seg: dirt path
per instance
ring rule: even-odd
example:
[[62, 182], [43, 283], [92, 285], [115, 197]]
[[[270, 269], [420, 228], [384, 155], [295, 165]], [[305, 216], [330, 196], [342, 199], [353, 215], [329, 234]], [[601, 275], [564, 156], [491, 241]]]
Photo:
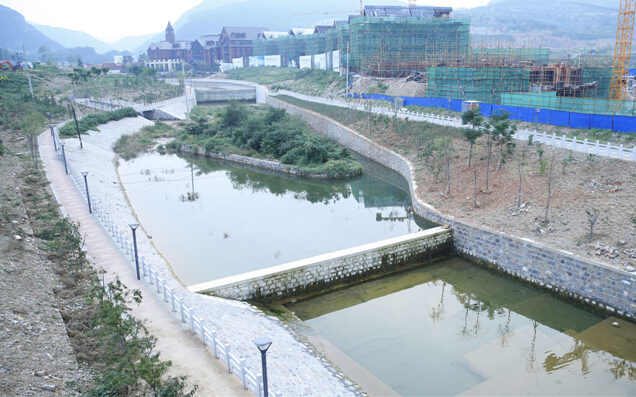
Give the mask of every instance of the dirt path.
[[59, 160], [53, 146], [52, 137], [46, 132], [41, 137], [41, 152], [48, 176], [52, 182], [57, 199], [73, 221], [81, 223], [80, 231], [85, 237], [85, 245], [91, 258], [97, 266], [107, 271], [106, 279], [112, 279], [117, 275], [128, 288], [137, 288], [141, 290], [144, 298], [141, 305], [133, 308], [132, 314], [136, 317], [147, 321], [148, 330], [158, 338], [157, 348], [163, 360], [170, 360], [174, 363], [170, 371], [173, 376], [186, 374], [189, 378], [188, 383], [199, 386], [198, 396], [251, 396], [250, 392], [243, 389], [238, 379], [227, 372], [221, 361], [214, 358], [191, 332], [179, 322], [177, 318], [159, 298], [142, 282], [137, 281], [133, 270], [125, 257], [121, 254], [96, 218], [88, 213], [88, 208], [70, 179], [65, 173], [63, 164]]

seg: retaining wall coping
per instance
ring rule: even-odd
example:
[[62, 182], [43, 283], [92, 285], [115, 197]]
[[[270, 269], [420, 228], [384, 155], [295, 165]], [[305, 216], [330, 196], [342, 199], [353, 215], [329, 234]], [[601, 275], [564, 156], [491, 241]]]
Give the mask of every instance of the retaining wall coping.
[[418, 232], [392, 238], [355, 247], [332, 252], [304, 259], [266, 268], [244, 273], [237, 275], [189, 286], [187, 290], [197, 293], [206, 293], [221, 287], [228, 287], [250, 283], [292, 271], [297, 271], [315, 267], [323, 263], [328, 263], [332, 262], [336, 259], [342, 259], [374, 252], [380, 249], [403, 244], [410, 241], [415, 241], [452, 233], [450, 229], [441, 227], [437, 227]]

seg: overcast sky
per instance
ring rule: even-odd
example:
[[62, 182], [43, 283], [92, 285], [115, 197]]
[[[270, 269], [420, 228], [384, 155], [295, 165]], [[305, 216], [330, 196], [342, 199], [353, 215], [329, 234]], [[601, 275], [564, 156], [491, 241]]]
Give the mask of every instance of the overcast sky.
[[[174, 1], [158, 0], [151, 1], [145, 0], [109, 0], [105, 1], [77, 0], [0, 0], [1, 4], [19, 12], [29, 21], [44, 25], [82, 31], [104, 41], [113, 42], [123, 37], [134, 36], [164, 31], [167, 21], [175, 22], [184, 12], [200, 3], [203, 0], [178, 0]], [[490, 0], [419, 0], [418, 5], [431, 5], [450, 6], [455, 8], [464, 7], [475, 7], [486, 4]], [[365, 0], [364, 5], [371, 5], [382, 4], [381, 0]], [[237, 0], [238, 3], [245, 0]]]

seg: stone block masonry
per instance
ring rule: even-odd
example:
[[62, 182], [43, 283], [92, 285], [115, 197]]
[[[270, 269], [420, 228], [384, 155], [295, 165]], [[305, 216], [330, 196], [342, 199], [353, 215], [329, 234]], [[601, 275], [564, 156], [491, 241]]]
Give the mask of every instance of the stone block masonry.
[[352, 130], [317, 113], [288, 104], [273, 97], [267, 97], [267, 104], [284, 109], [291, 114], [299, 115], [317, 131], [335, 139], [343, 145], [401, 174], [408, 182], [415, 212], [422, 217], [436, 223], [449, 226], [453, 231], [453, 249], [456, 254], [483, 265], [487, 266], [551, 292], [632, 321], [636, 321], [636, 274], [621, 270], [574, 255], [568, 252], [549, 248], [531, 240], [516, 237], [442, 214], [430, 205], [420, 202], [415, 193], [418, 184], [412, 179], [413, 168], [409, 161], [392, 151], [382, 147]]
[[305, 259], [192, 286], [188, 288], [191, 292], [203, 293], [231, 299], [259, 301], [265, 303], [280, 302], [331, 289], [377, 275], [394, 272], [415, 265], [442, 258], [451, 253], [452, 243], [452, 235], [450, 230], [442, 227], [438, 227], [411, 234]]

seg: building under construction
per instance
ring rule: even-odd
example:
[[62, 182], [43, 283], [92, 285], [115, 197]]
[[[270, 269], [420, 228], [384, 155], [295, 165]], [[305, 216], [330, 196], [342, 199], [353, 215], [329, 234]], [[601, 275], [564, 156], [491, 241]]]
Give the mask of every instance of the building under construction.
[[339, 52], [340, 66], [348, 66], [351, 73], [379, 77], [404, 77], [416, 71], [424, 75], [422, 92], [426, 92], [426, 97], [477, 101], [498, 106], [548, 109], [556, 111], [576, 112], [603, 115], [634, 116], [634, 99], [631, 80], [627, 81], [626, 101], [610, 100], [612, 73], [612, 61], [608, 49], [582, 50], [561, 58], [552, 55], [547, 48], [520, 48], [510, 44], [490, 46], [470, 44], [470, 18], [452, 18], [452, 8], [420, 7], [388, 7], [366, 6], [362, 15], [351, 16], [348, 21], [336, 21], [331, 29], [311, 34], [293, 35], [254, 41], [254, 55], [280, 55], [294, 63], [299, 57]]

